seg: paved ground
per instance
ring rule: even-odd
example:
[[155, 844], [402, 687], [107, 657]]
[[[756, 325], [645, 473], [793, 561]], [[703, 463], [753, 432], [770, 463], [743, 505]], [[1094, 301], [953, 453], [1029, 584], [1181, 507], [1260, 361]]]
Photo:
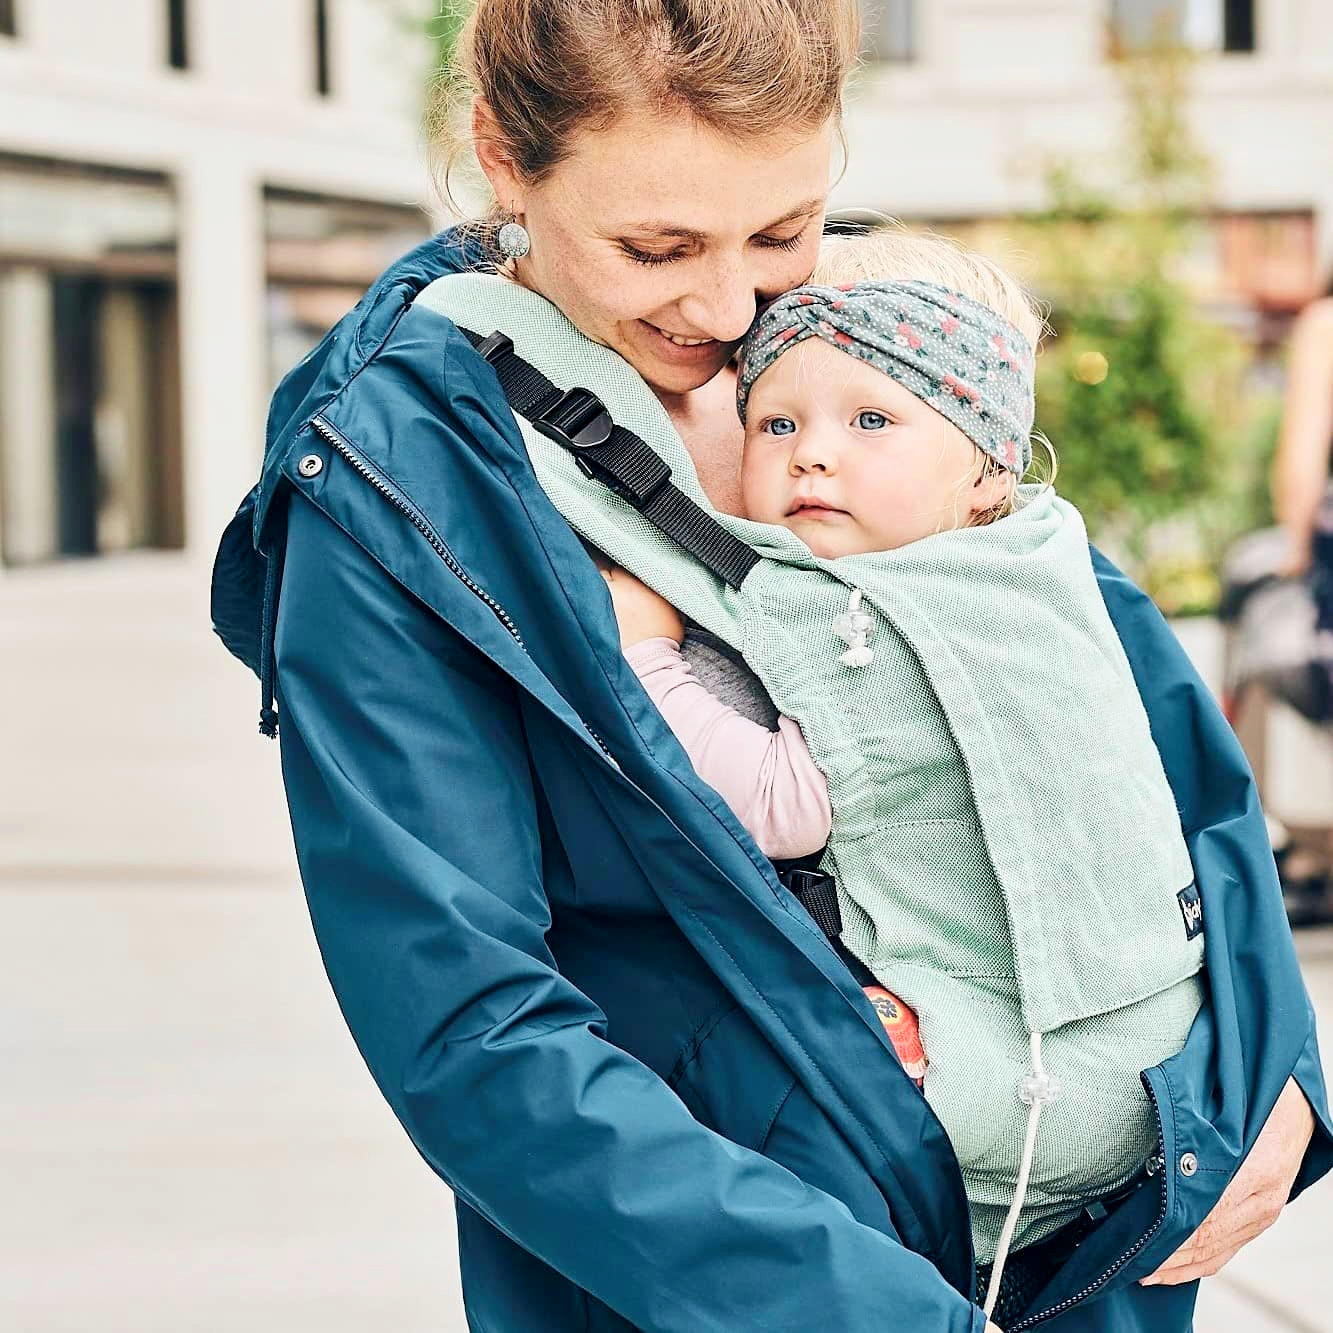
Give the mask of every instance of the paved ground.
[[[449, 1196], [412, 1150], [371, 1085], [338, 1015], [315, 953], [293, 865], [274, 747], [256, 734], [258, 686], [226, 656], [206, 628], [206, 572], [171, 558], [142, 557], [100, 566], [69, 566], [0, 578], [0, 1186], [0, 1328], [9, 1333], [338, 1333], [463, 1331]], [[1206, 1293], [1197, 1327], [1210, 1333], [1333, 1329], [1332, 1185], [1297, 1204]], [[1305, 934], [1300, 945], [1327, 1030], [1333, 1033], [1333, 933]]]

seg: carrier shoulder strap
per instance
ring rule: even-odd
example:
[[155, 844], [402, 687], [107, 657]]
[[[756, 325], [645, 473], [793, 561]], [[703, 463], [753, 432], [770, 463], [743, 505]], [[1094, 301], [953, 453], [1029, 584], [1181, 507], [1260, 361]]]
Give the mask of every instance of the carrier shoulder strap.
[[[678, 545], [736, 590], [761, 556], [727, 530], [670, 481], [671, 469], [642, 438], [613, 422], [600, 397], [580, 386], [564, 392], [515, 352], [511, 338], [497, 331], [485, 336], [462, 327], [460, 330], [493, 368], [512, 410], [570, 453], [583, 474], [606, 485]], [[816, 868], [823, 851], [807, 858], [774, 864], [780, 882], [795, 896], [864, 985], [874, 979], [840, 944], [842, 924], [834, 879]]]
[[486, 336], [461, 328], [480, 355], [493, 367], [512, 410], [570, 453], [585, 476], [600, 481], [734, 590], [738, 589], [761, 556], [726, 529], [671, 481], [671, 467], [640, 437], [613, 422], [599, 396], [580, 386], [563, 391], [514, 352], [512, 340], [498, 331]]

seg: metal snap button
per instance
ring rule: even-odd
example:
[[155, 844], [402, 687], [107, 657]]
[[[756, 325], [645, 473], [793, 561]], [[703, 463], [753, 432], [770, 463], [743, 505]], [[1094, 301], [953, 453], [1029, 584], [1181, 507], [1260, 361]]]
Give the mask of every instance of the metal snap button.
[[323, 461], [317, 454], [308, 454], [299, 460], [297, 468], [299, 474], [305, 478], [313, 478], [321, 472], [323, 467]]
[[1191, 1177], [1196, 1174], [1198, 1167], [1198, 1160], [1195, 1154], [1191, 1152], [1186, 1152], [1180, 1157], [1179, 1167], [1181, 1174], [1187, 1177]]

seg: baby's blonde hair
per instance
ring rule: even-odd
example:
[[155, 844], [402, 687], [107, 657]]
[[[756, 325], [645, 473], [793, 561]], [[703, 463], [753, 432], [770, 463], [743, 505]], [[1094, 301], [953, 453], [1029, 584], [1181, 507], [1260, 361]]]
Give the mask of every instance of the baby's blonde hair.
[[[1035, 352], [1046, 328], [1041, 306], [1015, 277], [988, 257], [939, 234], [912, 232], [896, 222], [861, 235], [837, 235], [824, 238], [811, 284], [833, 286], [869, 281], [917, 280], [936, 283], [971, 298], [998, 314], [1022, 334]], [[1035, 472], [1047, 484], [1055, 480], [1056, 462], [1053, 446], [1039, 433], [1033, 433], [1034, 461], [1043, 456]], [[1006, 500], [972, 518], [970, 526], [985, 525], [1013, 511], [1016, 486], [1011, 486]], [[1000, 465], [978, 449], [981, 476], [989, 476], [1001, 471]]]
[[914, 233], [895, 223], [861, 235], [828, 236], [824, 239], [811, 283], [830, 286], [867, 281], [921, 280], [939, 284], [983, 304], [1015, 327], [1035, 350], [1046, 328], [1041, 309], [1020, 282], [987, 256], [968, 249], [951, 239], [934, 233]]

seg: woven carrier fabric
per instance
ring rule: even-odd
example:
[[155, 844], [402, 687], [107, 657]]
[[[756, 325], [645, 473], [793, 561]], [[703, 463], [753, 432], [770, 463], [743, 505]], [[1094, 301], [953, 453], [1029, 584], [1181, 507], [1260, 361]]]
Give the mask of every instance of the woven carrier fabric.
[[[1029, 1067], [1029, 1032], [1043, 1032], [1043, 1059], [1065, 1090], [1043, 1118], [1037, 1158], [1016, 1244], [1029, 1243], [1065, 1224], [1083, 1202], [1128, 1180], [1154, 1148], [1154, 1128], [1138, 1072], [1179, 1051], [1201, 1002], [1202, 935], [1188, 939], [1177, 895], [1193, 878], [1176, 810], [1125, 656], [1099, 595], [1079, 514], [1049, 492], [1027, 491], [1020, 511], [996, 524], [933, 536], [893, 552], [820, 560], [788, 530], [719, 514], [717, 520], [764, 556], [737, 592], [726, 585], [605, 488], [585, 478], [564, 449], [519, 421], [538, 480], [573, 528], [707, 629], [740, 650], [784, 714], [796, 718], [829, 785], [834, 821], [826, 862], [838, 881], [847, 946], [918, 1013], [930, 1066], [925, 1091], [957, 1151], [972, 1207], [979, 1262], [990, 1261], [1017, 1175], [1027, 1111], [1016, 1092]], [[671, 466], [675, 483], [711, 514], [690, 459], [661, 404], [619, 355], [585, 338], [544, 298], [492, 274], [443, 277], [416, 299], [477, 333], [505, 332], [518, 353], [563, 388], [581, 385], [600, 395], [616, 422], [643, 437]], [[855, 588], [873, 621], [870, 664], [848, 668], [835, 627]]]

